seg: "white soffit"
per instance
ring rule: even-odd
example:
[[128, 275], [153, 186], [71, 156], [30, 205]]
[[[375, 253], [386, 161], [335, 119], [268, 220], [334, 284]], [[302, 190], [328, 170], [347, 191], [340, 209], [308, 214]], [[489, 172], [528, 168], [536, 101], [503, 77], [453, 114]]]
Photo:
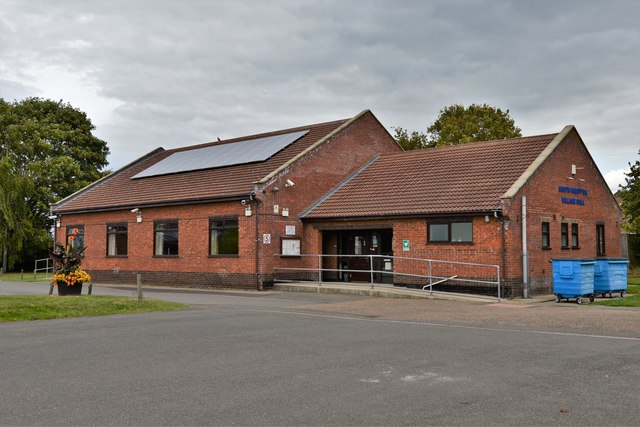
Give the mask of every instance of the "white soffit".
[[281, 150], [308, 133], [308, 130], [248, 140], [229, 143], [223, 143], [207, 147], [176, 152], [132, 177], [133, 179], [161, 175], [229, 166], [241, 164], [265, 161]]

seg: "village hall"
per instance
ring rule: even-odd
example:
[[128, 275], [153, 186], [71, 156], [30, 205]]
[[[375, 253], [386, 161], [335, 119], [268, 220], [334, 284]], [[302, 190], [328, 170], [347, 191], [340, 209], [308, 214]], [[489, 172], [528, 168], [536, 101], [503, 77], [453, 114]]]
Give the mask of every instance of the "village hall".
[[73, 244], [86, 247], [83, 266], [97, 283], [135, 283], [138, 274], [146, 284], [208, 288], [266, 289], [278, 279], [384, 283], [397, 286], [421, 286], [429, 276], [457, 278], [440, 285], [482, 291], [483, 278], [497, 274], [504, 295], [552, 293], [552, 258], [621, 257], [621, 210], [576, 128], [570, 124], [549, 134], [404, 151], [370, 110], [366, 110], [353, 117], [172, 149], [158, 148], [51, 206], [56, 241], [65, 242], [74, 234]]

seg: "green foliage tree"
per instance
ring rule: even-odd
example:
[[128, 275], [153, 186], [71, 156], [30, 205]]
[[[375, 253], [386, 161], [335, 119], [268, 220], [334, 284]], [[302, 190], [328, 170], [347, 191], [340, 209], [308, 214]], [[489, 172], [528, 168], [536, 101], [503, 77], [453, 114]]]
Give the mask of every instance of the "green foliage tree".
[[[23, 245], [33, 252], [33, 244], [45, 244], [44, 248], [38, 248], [37, 252], [46, 254], [48, 239], [44, 238], [51, 221], [47, 219], [50, 204], [75, 192], [103, 176], [109, 152], [106, 142], [91, 134], [95, 127], [85, 113], [61, 101], [55, 101], [38, 98], [28, 98], [21, 101], [7, 102], [0, 98], [0, 157], [9, 157], [15, 170], [28, 175], [33, 186], [27, 201], [31, 214], [31, 230], [24, 236], [23, 241], [29, 241], [31, 245]], [[12, 244], [9, 250], [16, 250]]]
[[32, 214], [28, 202], [29, 198], [33, 195], [34, 185], [29, 175], [23, 171], [17, 170], [11, 157], [5, 156], [0, 159], [0, 248], [2, 256], [2, 272], [6, 272], [15, 260], [8, 257], [10, 248], [15, 251], [19, 251], [22, 247], [25, 239], [33, 230]]
[[[621, 187], [619, 194], [623, 201], [622, 208], [625, 215], [626, 221], [625, 227], [627, 232], [640, 234], [640, 160], [636, 160], [635, 164], [629, 164], [631, 170], [626, 174], [625, 185]], [[640, 156], [640, 151], [638, 153]]]
[[486, 104], [481, 105], [473, 104], [466, 108], [458, 103], [446, 107], [440, 111], [439, 117], [427, 130], [428, 141], [435, 146], [442, 146], [473, 142], [516, 137], [521, 137], [521, 129], [515, 126], [514, 120], [509, 117], [509, 109], [504, 112], [500, 109]]
[[419, 132], [418, 131], [414, 131], [409, 134], [408, 131], [401, 127], [393, 127], [394, 133], [394, 138], [403, 149], [407, 151], [410, 150], [429, 148], [434, 146], [429, 140], [427, 135]]

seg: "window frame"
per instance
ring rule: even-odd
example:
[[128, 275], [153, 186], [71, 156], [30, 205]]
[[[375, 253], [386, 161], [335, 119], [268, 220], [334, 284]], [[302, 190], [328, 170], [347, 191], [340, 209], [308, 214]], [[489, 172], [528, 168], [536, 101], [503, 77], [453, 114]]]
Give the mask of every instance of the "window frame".
[[[239, 257], [239, 229], [240, 231], [239, 222], [239, 216], [218, 216], [214, 217], [209, 217], [209, 243], [208, 256], [212, 258]], [[237, 234], [236, 239], [236, 253], [222, 253], [212, 254], [213, 247], [212, 242], [212, 233], [214, 229], [223, 231], [231, 229], [235, 229]], [[214, 222], [221, 222], [223, 223], [222, 227], [214, 228]], [[227, 222], [235, 222], [235, 227], [226, 225]]]
[[[106, 223], [106, 256], [109, 258], [128, 258], [128, 223], [124, 222], [119, 222], [117, 223]], [[110, 236], [115, 234], [116, 238], [115, 247], [115, 252], [117, 252], [118, 246], [117, 240], [118, 236], [124, 235], [126, 240], [125, 245], [125, 254], [120, 254], [110, 255], [109, 252]], [[118, 231], [110, 232], [110, 227], [123, 227], [124, 226], [126, 231]]]
[[561, 225], [561, 234], [560, 232], [561, 240], [561, 249], [570, 249], [569, 242], [569, 223], [567, 222], [562, 222]]
[[606, 255], [606, 244], [605, 223], [596, 223], [596, 252], [597, 256], [602, 256]]
[[[164, 258], [177, 258], [179, 255], [179, 219], [161, 219], [154, 221], [154, 232], [153, 247], [152, 249], [153, 253], [153, 257]], [[165, 254], [164, 245], [163, 241], [163, 247], [162, 254], [156, 254], [158, 233], [161, 232], [165, 233], [166, 232], [174, 231], [174, 229], [162, 230], [157, 230], [158, 226], [162, 224], [170, 224], [175, 223], [176, 243], [176, 254]]]
[[571, 249], [580, 249], [579, 238], [579, 224], [577, 223], [571, 223]]
[[[550, 222], [546, 221], [542, 221], [541, 226], [541, 248], [544, 250], [550, 250], [551, 248], [551, 236], [550, 229], [551, 231]], [[546, 238], [546, 245], [545, 242], [545, 236]], [[546, 225], [546, 229], [545, 231], [545, 227]]]
[[[427, 220], [427, 244], [459, 244], [466, 245], [474, 243], [473, 236], [473, 219], [442, 220], [438, 219], [434, 220]], [[471, 240], [452, 240], [452, 224], [469, 224], [471, 227]], [[438, 225], [442, 226], [443, 225], [447, 225], [447, 240], [433, 240], [431, 235], [432, 233], [431, 226], [438, 226]]]

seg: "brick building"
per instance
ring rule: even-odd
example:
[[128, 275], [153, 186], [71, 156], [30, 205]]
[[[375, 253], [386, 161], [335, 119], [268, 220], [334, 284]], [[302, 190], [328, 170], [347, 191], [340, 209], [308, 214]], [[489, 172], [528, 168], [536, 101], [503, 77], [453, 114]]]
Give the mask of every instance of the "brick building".
[[[532, 294], [551, 291], [551, 258], [572, 257], [620, 256], [620, 209], [573, 125], [556, 134], [483, 142], [404, 153], [371, 112], [365, 111], [352, 118], [172, 150], [156, 150], [51, 207], [57, 218], [56, 239], [61, 242], [76, 227], [87, 249], [84, 265], [98, 282], [134, 282], [136, 273], [147, 283], [183, 286], [261, 288], [273, 282], [275, 273], [292, 278], [317, 278], [317, 273], [302, 269], [315, 269], [321, 262], [323, 280], [357, 281], [370, 279], [370, 260], [374, 260], [375, 281], [414, 285], [423, 280], [407, 274], [424, 274], [424, 264], [411, 258], [456, 261], [499, 266], [504, 287], [513, 294], [522, 294], [523, 282]], [[438, 274], [481, 279], [487, 274], [483, 267], [445, 265]]]

